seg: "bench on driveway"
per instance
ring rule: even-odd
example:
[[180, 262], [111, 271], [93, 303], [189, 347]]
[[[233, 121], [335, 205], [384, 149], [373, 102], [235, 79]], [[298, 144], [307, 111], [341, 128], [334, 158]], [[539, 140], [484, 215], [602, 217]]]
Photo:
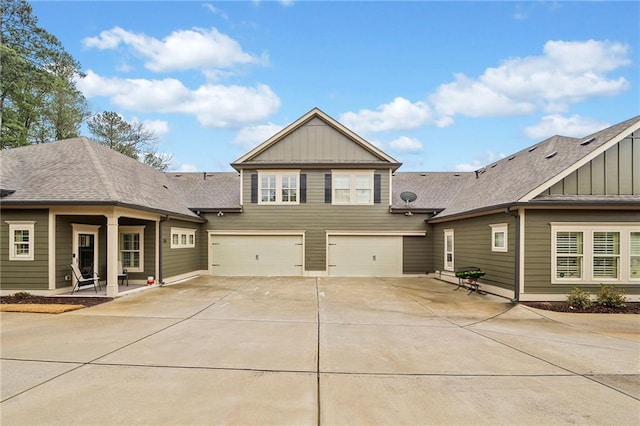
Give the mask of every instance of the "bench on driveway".
[[458, 278], [458, 287], [453, 291], [457, 291], [461, 287], [468, 289], [467, 295], [474, 291], [475, 291], [479, 294], [483, 294], [479, 288], [480, 286], [477, 281], [479, 277], [485, 275], [485, 273], [479, 267], [475, 266], [464, 266], [462, 267], [455, 267], [455, 274]]

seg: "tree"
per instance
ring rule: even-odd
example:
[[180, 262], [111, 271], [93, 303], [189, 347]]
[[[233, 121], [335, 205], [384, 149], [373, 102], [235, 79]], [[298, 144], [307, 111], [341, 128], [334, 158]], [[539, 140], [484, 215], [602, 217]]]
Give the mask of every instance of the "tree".
[[157, 138], [154, 132], [146, 128], [143, 123], [138, 122], [130, 123], [125, 120], [118, 114], [112, 111], [105, 111], [92, 117], [87, 123], [87, 127], [94, 137], [95, 141], [128, 156], [144, 163], [159, 170], [166, 170], [171, 160], [172, 156], [168, 154], [158, 154], [156, 146], [157, 142]]
[[83, 77], [79, 63], [67, 52], [56, 37], [37, 25], [37, 18], [33, 15], [31, 6], [25, 0], [0, 0], [0, 143], [0, 147], [5, 148], [78, 136], [81, 123], [88, 115], [87, 101], [76, 88], [74, 83], [77, 78]]

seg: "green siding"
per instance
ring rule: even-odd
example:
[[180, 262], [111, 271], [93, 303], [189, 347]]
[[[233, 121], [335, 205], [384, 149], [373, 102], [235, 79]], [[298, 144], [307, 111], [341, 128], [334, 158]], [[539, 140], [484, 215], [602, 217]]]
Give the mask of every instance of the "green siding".
[[[549, 210], [527, 210], [525, 217], [525, 254], [524, 277], [524, 292], [526, 293], [569, 294], [572, 284], [551, 284], [552, 250], [551, 242], [552, 236], [550, 222], [588, 222], [592, 223], [603, 222], [617, 222], [623, 223], [630, 222], [640, 222], [640, 214], [636, 211], [615, 211], [609, 210], [597, 211], [589, 210], [581, 211], [573, 210], [569, 211]], [[621, 283], [627, 294], [640, 294], [640, 285]], [[598, 288], [597, 284], [581, 285], [586, 288]]]
[[[433, 226], [434, 246], [434, 270], [444, 270], [444, 229], [454, 229], [454, 267], [473, 266], [479, 267], [487, 273], [479, 281], [507, 289], [513, 289], [515, 272], [515, 238], [516, 234], [515, 217], [502, 213], [436, 224]], [[491, 224], [508, 223], [508, 252], [492, 252], [491, 247]]]
[[421, 237], [413, 236], [405, 236], [403, 239], [403, 274], [424, 274], [432, 270], [431, 254], [432, 250], [431, 238], [425, 236]]
[[[44, 209], [32, 210], [8, 210], [4, 209], [1, 213], [0, 224], [0, 289], [5, 290], [48, 290], [48, 210]], [[35, 221], [33, 245], [34, 251], [34, 261], [9, 261], [9, 226], [5, 221]]]
[[[250, 175], [256, 171], [245, 170], [243, 185], [243, 213], [227, 213], [220, 218], [215, 214], [205, 214], [208, 223], [202, 229], [222, 231], [227, 230], [262, 231], [274, 230], [305, 231], [305, 270], [310, 271], [326, 271], [326, 231], [348, 231], [379, 232], [390, 231], [413, 232], [425, 232], [427, 227], [424, 221], [428, 216], [418, 214], [407, 216], [400, 214], [390, 214], [389, 209], [389, 170], [375, 171], [381, 175], [381, 203], [370, 205], [333, 205], [324, 201], [324, 177], [331, 170], [302, 170], [307, 176], [307, 202], [296, 205], [262, 205], [250, 202], [251, 186]], [[424, 270], [426, 260], [414, 255], [404, 264], [404, 269], [409, 271]]]
[[[203, 232], [198, 224], [176, 220], [169, 220], [162, 223], [161, 227], [162, 233], [161, 237], [162, 243], [162, 254], [163, 258], [162, 265], [163, 270], [161, 276], [164, 278], [181, 275], [202, 269], [207, 269], [202, 267], [202, 255], [207, 256], [201, 252], [206, 249], [207, 233]], [[196, 248], [171, 248], [171, 227], [190, 229], [196, 229], [195, 239], [196, 243]]]
[[640, 195], [640, 135], [636, 133], [629, 136], [618, 143], [557, 183], [544, 193], [546, 194], [587, 195]]

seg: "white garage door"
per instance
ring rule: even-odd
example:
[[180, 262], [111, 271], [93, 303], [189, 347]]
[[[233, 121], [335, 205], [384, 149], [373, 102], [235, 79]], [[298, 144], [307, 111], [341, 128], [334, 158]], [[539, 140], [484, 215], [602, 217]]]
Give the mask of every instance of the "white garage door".
[[209, 258], [210, 274], [220, 276], [301, 276], [303, 271], [303, 246], [302, 235], [219, 235], [211, 234], [210, 239]]
[[330, 235], [328, 251], [328, 275], [341, 276], [398, 276], [402, 274], [402, 236], [364, 236]]

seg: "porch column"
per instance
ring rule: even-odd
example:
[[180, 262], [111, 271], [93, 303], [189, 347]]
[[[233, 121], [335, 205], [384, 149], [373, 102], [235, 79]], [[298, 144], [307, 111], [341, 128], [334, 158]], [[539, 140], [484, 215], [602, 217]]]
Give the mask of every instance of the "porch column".
[[118, 240], [119, 235], [118, 216], [114, 214], [107, 215], [107, 292], [107, 296], [112, 297], [116, 297], [118, 294]]

